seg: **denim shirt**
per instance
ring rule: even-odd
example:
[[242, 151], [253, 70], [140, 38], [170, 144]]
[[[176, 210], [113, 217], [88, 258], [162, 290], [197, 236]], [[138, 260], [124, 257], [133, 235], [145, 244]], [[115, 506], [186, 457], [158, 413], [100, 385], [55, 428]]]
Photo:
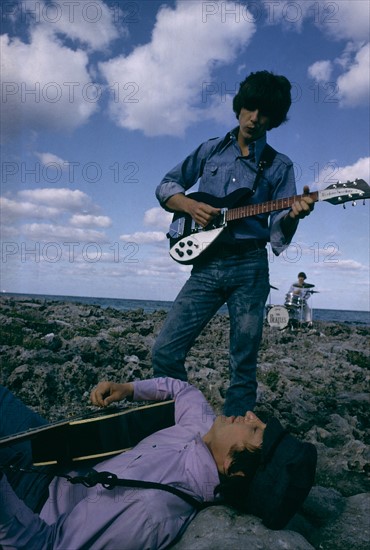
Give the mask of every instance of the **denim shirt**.
[[[184, 160], [167, 173], [157, 188], [156, 195], [161, 205], [166, 208], [165, 204], [170, 197], [179, 193], [183, 193], [192, 187], [199, 181], [199, 191], [208, 193], [215, 197], [222, 198], [236, 190], [242, 188], [252, 189], [256, 176], [261, 155], [266, 143], [266, 135], [249, 145], [249, 156], [242, 155], [237, 139], [238, 131], [238, 126], [223, 138], [213, 138], [203, 143]], [[259, 203], [292, 196], [296, 194], [295, 178], [292, 161], [285, 155], [277, 153], [271, 166], [266, 167], [259, 181], [255, 194], [249, 199], [249, 203]], [[280, 227], [280, 221], [289, 210], [284, 210], [268, 214], [264, 213], [232, 223], [231, 231], [236, 239], [258, 239], [266, 242], [270, 241], [273, 252], [278, 256], [289, 244], [293, 235], [287, 240]]]

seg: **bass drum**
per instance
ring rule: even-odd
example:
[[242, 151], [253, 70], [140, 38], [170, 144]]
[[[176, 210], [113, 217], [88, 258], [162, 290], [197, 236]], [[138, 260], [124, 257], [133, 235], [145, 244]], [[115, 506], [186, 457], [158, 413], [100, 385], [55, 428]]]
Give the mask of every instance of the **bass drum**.
[[289, 324], [290, 316], [289, 318], [289, 313], [287, 308], [283, 306], [274, 306], [269, 309], [267, 316], [267, 322], [269, 326], [275, 328], [282, 329], [286, 328]]

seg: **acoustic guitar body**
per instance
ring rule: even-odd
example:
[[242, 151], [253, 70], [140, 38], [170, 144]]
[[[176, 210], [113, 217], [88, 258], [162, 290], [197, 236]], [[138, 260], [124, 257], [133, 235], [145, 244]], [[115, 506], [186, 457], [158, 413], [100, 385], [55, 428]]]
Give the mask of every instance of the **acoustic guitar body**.
[[155, 432], [174, 425], [174, 400], [157, 402], [134, 408], [116, 408], [110, 413], [105, 410], [98, 414], [94, 413], [73, 419], [59, 421], [5, 437], [0, 438], [0, 448], [10, 446], [26, 440], [30, 440], [32, 450], [33, 464], [36, 466], [56, 464], [61, 465], [69, 465], [75, 462], [91, 459], [99, 459], [123, 452], [131, 448], [148, 436]]
[[31, 440], [33, 459], [34, 465], [59, 464], [69, 464], [73, 462], [107, 457], [130, 449], [146, 437], [162, 429], [172, 426], [174, 422], [174, 401], [156, 403], [135, 409], [131, 409], [107, 415], [73, 421], [61, 426], [56, 426], [52, 430], [41, 432]]

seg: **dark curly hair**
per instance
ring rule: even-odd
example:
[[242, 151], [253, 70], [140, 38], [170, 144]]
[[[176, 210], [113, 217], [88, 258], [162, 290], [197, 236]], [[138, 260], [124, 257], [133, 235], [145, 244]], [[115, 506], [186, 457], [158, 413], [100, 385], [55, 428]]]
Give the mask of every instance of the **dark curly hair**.
[[[215, 495], [220, 495], [225, 504], [232, 506], [242, 512], [246, 494], [247, 494], [250, 484], [261, 462], [261, 449], [257, 449], [253, 452], [244, 448], [241, 450], [236, 447], [232, 447], [230, 451], [230, 455], [232, 459], [231, 463], [226, 474], [219, 474], [220, 479], [220, 483], [215, 489]], [[245, 475], [232, 475], [242, 472]]]
[[233, 100], [233, 109], [238, 119], [242, 108], [252, 111], [259, 109], [262, 113], [270, 118], [269, 130], [277, 127], [287, 120], [287, 114], [291, 105], [291, 85], [289, 81], [286, 77], [266, 71], [260, 71], [251, 74], [243, 81], [240, 84], [239, 90]]

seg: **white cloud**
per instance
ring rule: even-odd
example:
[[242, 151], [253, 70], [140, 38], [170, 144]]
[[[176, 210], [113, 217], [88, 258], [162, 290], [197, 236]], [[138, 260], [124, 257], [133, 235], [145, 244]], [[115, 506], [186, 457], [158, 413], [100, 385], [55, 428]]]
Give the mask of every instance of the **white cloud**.
[[364, 105], [368, 105], [369, 100], [370, 86], [369, 65], [370, 67], [370, 42], [360, 47], [352, 42], [349, 42], [346, 46], [341, 56], [332, 62], [328, 60], [314, 62], [308, 69], [308, 75], [317, 82], [328, 82], [332, 80], [332, 74], [335, 64], [343, 73], [337, 77], [336, 82], [337, 89], [336, 93], [341, 107], [354, 107]]
[[62, 188], [58, 189], [54, 188], [39, 188], [32, 190], [24, 190], [19, 192], [18, 196], [29, 201], [41, 204], [51, 205], [57, 208], [70, 211], [77, 210], [87, 210], [91, 209], [95, 210], [96, 208], [93, 204], [90, 197], [85, 193], [79, 190], [73, 190], [66, 188]]
[[39, 152], [35, 152], [35, 156], [40, 159], [42, 165], [47, 166], [53, 165], [57, 167], [57, 168], [61, 170], [65, 170], [68, 168], [69, 162], [65, 160], [62, 159], [56, 155], [52, 153], [47, 152], [41, 153]]
[[[153, 207], [145, 212], [143, 222], [145, 226], [158, 228], [164, 231], [151, 231], [135, 232], [131, 234], [124, 234], [120, 236], [120, 240], [127, 242], [134, 242], [138, 244], [155, 244], [162, 243], [168, 240], [166, 236], [173, 215], [159, 207]], [[156, 256], [157, 260], [158, 256]]]
[[368, 271], [368, 267], [359, 262], [355, 260], [350, 259], [348, 260], [341, 260], [340, 259], [338, 263], [330, 262], [326, 262], [325, 264], [325, 268], [329, 269], [333, 267], [336, 271], [341, 270], [344, 272], [353, 271], [357, 273], [359, 270], [364, 271]]
[[[319, 177], [320, 182], [326, 182], [330, 181], [335, 177], [335, 181], [339, 181], [343, 182], [352, 181], [356, 179], [362, 179], [366, 181], [364, 182], [369, 182], [370, 168], [370, 157], [361, 157], [356, 162], [351, 165], [340, 167], [336, 161], [331, 162], [333, 163], [328, 163], [328, 169], [320, 172]], [[337, 166], [335, 172], [333, 173], [333, 166]]]
[[348, 166], [339, 168], [339, 177], [341, 181], [353, 180], [355, 178], [359, 179], [363, 179], [367, 182], [369, 182], [370, 178], [369, 179], [370, 173], [370, 157], [362, 157], [356, 161], [353, 165]]
[[106, 227], [110, 227], [112, 223], [110, 218], [107, 216], [98, 216], [90, 215], [74, 214], [70, 220], [71, 225], [76, 226], [80, 226], [85, 227], [89, 226]]
[[[369, 36], [369, 23], [370, 7], [369, 2], [362, 0], [356, 0], [333, 2], [328, 2], [325, 0], [319, 0], [316, 4], [316, 8], [309, 2], [305, 2], [307, 6], [307, 14], [312, 17], [316, 24], [335, 40], [342, 40], [353, 39], [359, 41], [368, 40]], [[316, 16], [313, 15], [313, 9], [316, 9]]]
[[37, 219], [51, 219], [59, 214], [58, 208], [41, 206], [42, 205], [36, 205], [31, 202], [21, 202], [6, 198], [7, 197], [0, 197], [0, 206], [2, 223], [9, 223], [25, 217], [31, 217]]
[[31, 33], [30, 44], [26, 43], [17, 38], [11, 39], [6, 34], [1, 36], [1, 63], [3, 102], [2, 110], [3, 140], [15, 136], [23, 129], [42, 130], [73, 130], [86, 122], [97, 109], [97, 101], [92, 100], [97, 89], [92, 82], [87, 69], [88, 55], [80, 49], [75, 51], [64, 46], [42, 27], [35, 27]]
[[343, 75], [339, 76], [337, 83], [339, 91], [340, 102], [341, 106], [351, 107], [359, 105], [368, 105], [369, 100], [370, 82], [369, 70], [370, 64], [370, 43], [368, 43], [360, 48], [356, 54], [353, 63]]
[[75, 2], [53, 1], [51, 4], [41, 0], [25, 0], [21, 4], [22, 17], [30, 19], [32, 17], [35, 23], [47, 29], [56, 35], [61, 34], [73, 40], [75, 40], [87, 46], [94, 51], [106, 49], [112, 41], [120, 36], [119, 30], [116, 23], [124, 18], [122, 18], [123, 13], [118, 3], [111, 8], [101, 0], [95, 0], [88, 2]]
[[[111, 220], [108, 216], [89, 214], [88, 211], [94, 212], [100, 210], [88, 195], [78, 190], [45, 188], [41, 189], [19, 191], [14, 197], [0, 197], [0, 205], [2, 225], [1, 229], [2, 235], [7, 237], [20, 235], [24, 238], [48, 241], [52, 240], [91, 241], [102, 242], [107, 240], [105, 233], [101, 229], [111, 227]], [[39, 221], [46, 220], [50, 223], [43, 223]]]
[[121, 241], [128, 242], [134, 242], [137, 244], [155, 244], [167, 240], [166, 235], [161, 232], [136, 232], [131, 234], [124, 234], [119, 237]]
[[314, 63], [308, 68], [308, 72], [309, 76], [318, 82], [327, 82], [330, 80], [332, 71], [332, 62], [327, 60], [325, 61], [318, 61]]
[[171, 213], [167, 212], [161, 207], [155, 207], [146, 211], [144, 215], [144, 225], [159, 228], [165, 231], [167, 231], [170, 224], [173, 216]]
[[341, 56], [334, 60], [323, 60], [315, 62], [308, 68], [308, 75], [318, 82], [328, 82], [333, 79], [332, 75], [335, 64], [344, 73], [334, 77], [338, 89], [339, 105], [343, 107], [352, 107], [362, 105], [368, 105], [370, 89], [369, 80], [369, 66], [370, 62], [369, 49], [369, 29], [370, 5], [368, 1], [357, 0], [334, 2], [329, 2], [322, 0], [312, 3], [305, 0], [298, 0], [295, 2], [285, 1], [270, 6], [266, 4], [268, 22], [272, 24], [281, 24], [300, 31], [304, 22], [310, 22], [318, 27], [331, 39], [337, 41], [348, 41]]
[[77, 241], [98, 242], [106, 242], [106, 237], [104, 233], [94, 230], [90, 230], [53, 224], [31, 223], [33, 224], [24, 224], [21, 228], [21, 232], [23, 237], [34, 240], [53, 241], [69, 241], [72, 243]]
[[101, 86], [94, 82], [89, 71], [94, 72], [94, 66], [90, 64], [90, 54], [97, 51], [106, 51], [112, 41], [124, 35], [127, 30], [124, 21], [124, 14], [118, 1], [113, 5], [109, 5], [100, 0], [89, 2], [47, 2], [40, 0], [26, 0], [13, 7], [13, 11], [7, 14], [14, 25], [28, 23], [28, 38], [24, 41], [18, 37], [11, 38], [6, 34], [1, 35], [1, 67], [3, 100], [2, 115], [2, 139], [5, 141], [19, 134], [21, 130], [28, 129], [38, 132], [43, 130], [64, 131], [73, 130], [86, 123], [97, 110], [100, 98], [104, 90]]
[[[203, 2], [179, 2], [174, 9], [164, 5], [158, 12], [151, 42], [136, 48], [127, 56], [121, 56], [98, 65], [111, 89], [120, 90], [111, 99], [109, 108], [112, 118], [119, 126], [130, 129], [141, 130], [148, 136], [167, 135], [183, 135], [187, 127], [208, 115], [207, 110], [198, 107], [202, 100], [202, 87], [205, 83], [214, 81], [213, 72], [217, 66], [232, 62], [243, 47], [247, 45], [255, 31], [255, 24], [250, 20], [236, 25], [232, 17], [224, 20], [218, 17], [204, 19]], [[233, 7], [233, 3], [224, 2], [225, 6]]]
[[310, 2], [306, 0], [285, 0], [283, 1], [262, 3], [265, 10], [265, 19], [268, 24], [280, 24], [287, 28], [301, 31], [303, 24], [308, 22], [313, 24], [319, 28], [334, 40], [342, 40], [355, 39], [359, 41], [368, 40], [369, 32], [369, 16], [370, 8], [369, 3], [365, 0], [342, 0], [335, 2], [327, 2], [327, 0], [318, 0], [314, 2]]

